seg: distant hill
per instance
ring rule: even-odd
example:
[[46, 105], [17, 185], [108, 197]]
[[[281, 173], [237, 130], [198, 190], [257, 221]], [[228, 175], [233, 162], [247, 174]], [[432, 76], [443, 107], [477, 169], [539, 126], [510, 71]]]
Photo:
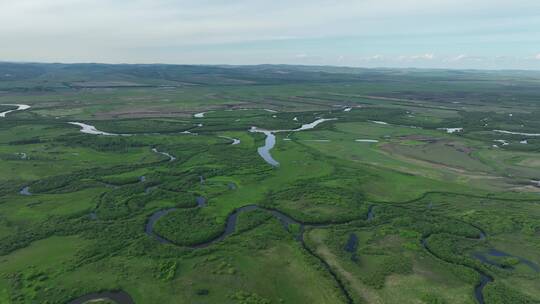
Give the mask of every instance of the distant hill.
[[0, 90], [53, 90], [65, 88], [128, 87], [188, 86], [193, 85], [225, 86], [234, 85], [273, 85], [287, 83], [306, 83], [383, 82], [418, 80], [443, 81], [497, 79], [503, 80], [518, 77], [522, 80], [527, 80], [535, 82], [540, 81], [540, 72], [528, 71], [489, 71], [467, 70], [433, 70], [411, 69], [373, 69], [325, 66], [263, 65], [250, 66], [206, 65], [127, 64], [98, 64], [92, 63], [76, 64], [15, 63], [5, 62], [0, 62]]

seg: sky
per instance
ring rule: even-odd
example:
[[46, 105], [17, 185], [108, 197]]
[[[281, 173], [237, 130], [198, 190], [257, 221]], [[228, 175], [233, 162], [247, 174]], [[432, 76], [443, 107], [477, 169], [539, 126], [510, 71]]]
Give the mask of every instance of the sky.
[[540, 69], [540, 0], [249, 0], [0, 0], [0, 61], [135, 63], [210, 64], [289, 64], [367, 67], [397, 67], [479, 69]]

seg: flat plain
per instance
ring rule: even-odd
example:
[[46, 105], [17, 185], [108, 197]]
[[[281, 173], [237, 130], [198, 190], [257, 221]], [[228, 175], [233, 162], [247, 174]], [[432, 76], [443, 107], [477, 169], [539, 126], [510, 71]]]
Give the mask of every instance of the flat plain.
[[[0, 303], [465, 303], [540, 303], [540, 72], [365, 69], [291, 66], [227, 66], [11, 64], [0, 63], [0, 112], [13, 111], [0, 118]], [[259, 152], [266, 146], [268, 155]]]

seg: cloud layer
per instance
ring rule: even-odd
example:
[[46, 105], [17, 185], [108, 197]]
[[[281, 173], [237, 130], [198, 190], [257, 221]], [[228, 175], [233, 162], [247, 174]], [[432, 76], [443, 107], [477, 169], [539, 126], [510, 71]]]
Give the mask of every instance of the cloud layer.
[[81, 62], [86, 61], [113, 62], [216, 63], [245, 64], [268, 63], [324, 64], [385, 66], [512, 68], [540, 68], [537, 55], [540, 51], [540, 1], [532, 0], [451, 0], [342, 0], [338, 2], [326, 0], [265, 1], [259, 0], [131, 0], [0, 0], [0, 60], [49, 61]]

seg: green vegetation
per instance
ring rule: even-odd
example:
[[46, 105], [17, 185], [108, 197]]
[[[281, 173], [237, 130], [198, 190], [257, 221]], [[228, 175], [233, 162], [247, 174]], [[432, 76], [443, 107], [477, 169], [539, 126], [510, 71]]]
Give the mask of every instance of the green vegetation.
[[255, 228], [259, 226], [270, 219], [271, 215], [267, 212], [262, 210], [253, 210], [240, 214], [236, 228], [236, 232], [241, 233]]
[[[540, 132], [540, 75], [536, 72], [507, 72], [347, 69], [323, 67], [265, 66], [237, 67], [141, 65], [60, 65], [0, 63], [13, 77], [0, 80], [0, 104], [26, 103], [32, 108], [13, 112], [0, 119], [0, 303], [63, 303], [94, 292], [124, 291], [138, 303], [476, 303], [475, 289], [484, 278], [490, 279], [481, 291], [486, 303], [540, 303], [540, 137], [531, 135]], [[281, 166], [272, 168], [256, 152], [265, 142], [264, 134], [247, 132], [253, 126], [274, 130], [294, 129], [320, 118], [336, 118], [307, 131], [276, 133], [276, 144], [271, 153]], [[87, 135], [68, 122], [80, 121], [117, 136]], [[263, 208], [234, 213], [248, 204]], [[151, 217], [165, 210], [169, 211], [151, 223]], [[344, 250], [352, 235], [355, 245]], [[230, 223], [226, 236], [206, 245], [222, 235]], [[463, 128], [449, 134], [445, 128]], [[0, 112], [15, 108], [0, 105]], [[238, 145], [225, 137], [239, 139]]]
[[194, 245], [202, 243], [207, 240], [210, 240], [218, 236], [223, 231], [223, 225], [215, 220], [217, 219], [209, 218], [203, 214], [200, 209], [189, 209], [185, 210], [178, 210], [170, 213], [169, 215], [157, 222], [155, 229], [158, 234], [179, 245]]

